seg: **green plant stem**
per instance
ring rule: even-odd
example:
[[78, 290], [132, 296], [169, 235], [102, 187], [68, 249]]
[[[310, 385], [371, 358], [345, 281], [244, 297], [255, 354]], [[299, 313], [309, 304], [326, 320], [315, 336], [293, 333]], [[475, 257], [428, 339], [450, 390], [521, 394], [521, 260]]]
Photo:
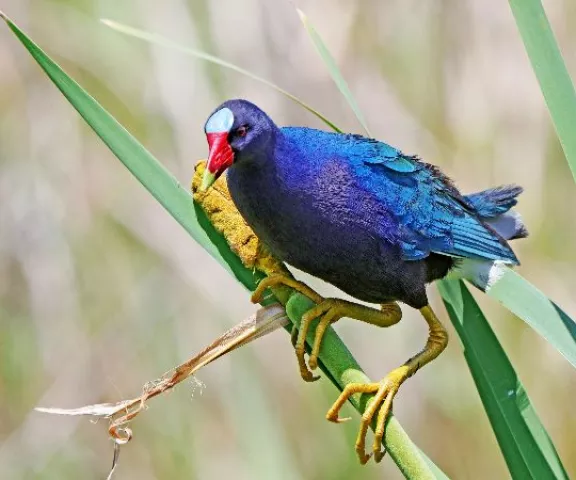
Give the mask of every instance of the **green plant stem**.
[[548, 20], [540, 0], [508, 0], [534, 71], [538, 80], [558, 136], [574, 178], [576, 181], [576, 136], [573, 131], [576, 124], [576, 95], [573, 84], [567, 70]]

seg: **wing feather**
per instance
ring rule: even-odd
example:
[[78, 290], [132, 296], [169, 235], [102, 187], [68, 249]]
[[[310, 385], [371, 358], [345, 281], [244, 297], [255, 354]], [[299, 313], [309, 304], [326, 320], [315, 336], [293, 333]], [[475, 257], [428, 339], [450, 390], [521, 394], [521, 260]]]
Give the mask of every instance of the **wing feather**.
[[426, 257], [432, 252], [453, 256], [492, 260], [500, 260], [518, 265], [518, 260], [508, 244], [495, 230], [484, 222], [476, 210], [475, 198], [470, 201], [460, 193], [453, 183], [434, 166], [421, 162], [418, 158], [404, 155], [398, 150], [394, 156], [390, 152], [390, 147], [386, 145], [386, 155], [371, 158], [363, 162], [368, 173], [362, 175], [363, 185], [382, 200], [385, 207], [396, 215], [403, 228], [399, 229], [398, 242], [405, 260], [418, 260]]

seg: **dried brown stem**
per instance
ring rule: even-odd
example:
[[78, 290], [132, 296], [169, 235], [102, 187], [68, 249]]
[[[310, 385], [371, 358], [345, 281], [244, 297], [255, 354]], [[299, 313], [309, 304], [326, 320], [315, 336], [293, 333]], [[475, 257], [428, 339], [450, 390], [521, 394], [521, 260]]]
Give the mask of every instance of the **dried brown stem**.
[[90, 405], [74, 409], [46, 408], [35, 409], [47, 413], [66, 415], [91, 415], [109, 418], [111, 422], [109, 428], [109, 432], [118, 445], [128, 442], [132, 436], [132, 430], [126, 426], [132, 420], [145, 408], [148, 400], [171, 389], [194, 374], [201, 368], [225, 354], [258, 338], [285, 326], [290, 322], [283, 307], [275, 304], [260, 309], [250, 317], [231, 328], [195, 356], [167, 372], [158, 379], [147, 383], [142, 394], [138, 397], [113, 404], [102, 404]]

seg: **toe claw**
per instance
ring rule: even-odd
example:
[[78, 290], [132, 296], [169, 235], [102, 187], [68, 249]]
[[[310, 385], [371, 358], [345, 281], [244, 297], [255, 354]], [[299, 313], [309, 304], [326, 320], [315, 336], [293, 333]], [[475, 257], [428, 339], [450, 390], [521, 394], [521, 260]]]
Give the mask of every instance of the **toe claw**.
[[305, 365], [301, 367], [301, 376], [305, 382], [312, 382], [316, 381], [320, 379], [320, 376], [317, 376], [313, 375], [311, 371], [307, 369]]
[[302, 372], [302, 378], [307, 382], [314, 382], [320, 379], [320, 376], [313, 375], [310, 371], [306, 371], [306, 373]]
[[338, 424], [347, 422], [347, 421], [351, 420], [351, 417], [336, 417], [332, 418], [327, 418], [328, 420]]
[[373, 452], [374, 456], [374, 459], [376, 463], [380, 463], [385, 456], [386, 452], [386, 449], [381, 447], [380, 445], [375, 445], [374, 448]]
[[361, 451], [357, 451], [358, 457], [361, 464], [364, 465], [369, 461], [372, 455], [373, 454], [366, 454], [365, 452]]
[[297, 357], [301, 375], [302, 379], [307, 382], [313, 382], [318, 380], [321, 376], [316, 376], [312, 374], [312, 373], [308, 367], [304, 358], [303, 353], [301, 354], [297, 353]]
[[341, 420], [337, 413], [333, 414], [330, 410], [325, 416], [326, 420], [335, 423], [340, 423], [340, 419]]

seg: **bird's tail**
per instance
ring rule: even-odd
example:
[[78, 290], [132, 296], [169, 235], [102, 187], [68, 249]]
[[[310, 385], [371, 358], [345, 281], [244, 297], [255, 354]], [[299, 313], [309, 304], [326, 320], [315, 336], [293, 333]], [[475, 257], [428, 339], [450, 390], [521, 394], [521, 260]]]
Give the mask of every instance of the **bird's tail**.
[[481, 260], [465, 258], [459, 258], [455, 260], [454, 266], [447, 275], [447, 278], [456, 279], [463, 279], [468, 281], [483, 292], [487, 292], [504, 274], [510, 266], [502, 261]]
[[466, 200], [475, 208], [479, 216], [499, 234], [506, 240], [510, 240], [520, 238], [528, 237], [528, 232], [519, 213], [511, 210], [517, 203], [517, 198], [523, 191], [522, 187], [515, 185], [505, 185], [486, 190], [466, 196]]
[[[517, 203], [517, 198], [524, 189], [515, 185], [506, 185], [465, 196], [466, 200], [474, 207], [482, 220], [496, 231], [504, 240], [511, 240], [528, 236], [528, 232], [519, 213], [511, 210]], [[487, 291], [505, 272], [509, 267], [505, 262], [462, 258], [456, 260], [455, 265], [449, 276], [466, 279], [482, 291]]]

